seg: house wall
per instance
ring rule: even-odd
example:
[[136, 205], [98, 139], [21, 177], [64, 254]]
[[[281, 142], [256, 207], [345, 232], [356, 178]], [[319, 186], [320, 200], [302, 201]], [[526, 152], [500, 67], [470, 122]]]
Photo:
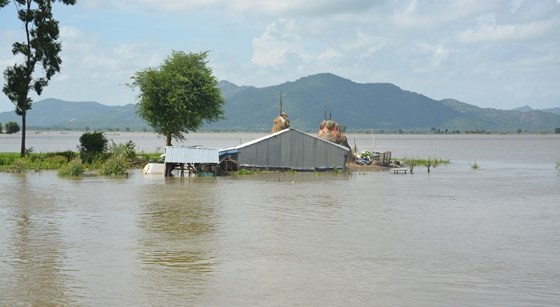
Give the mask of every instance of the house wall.
[[238, 147], [239, 152], [238, 157], [238, 165], [242, 167], [275, 168], [302, 170], [329, 169], [335, 168], [344, 169], [346, 166], [346, 161], [348, 150], [342, 147], [294, 129], [290, 129], [246, 146]]

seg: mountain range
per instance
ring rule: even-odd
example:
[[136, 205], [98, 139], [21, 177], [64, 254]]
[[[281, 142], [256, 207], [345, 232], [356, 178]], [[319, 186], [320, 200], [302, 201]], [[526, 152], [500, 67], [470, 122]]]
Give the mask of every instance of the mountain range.
[[[434, 130], [508, 132], [516, 131], [539, 132], [551, 132], [560, 127], [560, 108], [544, 110], [534, 110], [529, 107], [523, 107], [512, 110], [501, 110], [489, 108], [482, 108], [452, 99], [435, 100], [418, 93], [404, 90], [393, 84], [385, 83], [357, 83], [329, 73], [324, 73], [301, 78], [295, 81], [267, 87], [238, 86], [228, 81], [220, 81], [218, 85], [225, 100], [224, 111], [225, 119], [204, 125], [200, 131], [267, 131], [272, 127], [273, 119], [280, 113], [280, 100], [283, 111], [287, 113], [292, 127], [310, 131], [317, 130], [320, 122], [326, 118], [331, 118], [348, 129], [356, 131], [374, 129], [388, 132], [397, 130], [414, 131]], [[136, 105], [109, 106], [94, 102], [71, 102], [51, 98], [35, 102], [28, 115], [27, 124], [29, 129], [74, 130], [122, 130], [145, 131], [152, 129], [136, 115]], [[13, 112], [2, 112], [0, 116], [0, 122], [14, 121], [19, 123], [22, 119]]]

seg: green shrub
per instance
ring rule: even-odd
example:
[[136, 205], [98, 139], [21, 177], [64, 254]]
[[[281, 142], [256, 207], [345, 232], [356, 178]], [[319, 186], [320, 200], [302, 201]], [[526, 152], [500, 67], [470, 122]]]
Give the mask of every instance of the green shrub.
[[11, 134], [16, 133], [20, 131], [20, 129], [19, 125], [15, 122], [11, 121], [12, 122], [7, 122], [5, 125], [6, 134]]
[[104, 153], [107, 149], [107, 144], [108, 142], [103, 133], [96, 131], [92, 132], [86, 131], [80, 138], [80, 154], [82, 161], [90, 163], [98, 156]]
[[238, 172], [239, 175], [251, 175], [256, 173], [256, 171], [251, 169], [239, 169]]
[[68, 160], [63, 156], [54, 155], [56, 156], [48, 156], [38, 163], [39, 167], [36, 168], [45, 169], [57, 169], [63, 166], [68, 163]]
[[84, 172], [84, 168], [81, 160], [77, 158], [73, 160], [62, 166], [58, 169], [58, 175], [64, 177], [79, 177], [83, 176]]
[[100, 169], [99, 172], [100, 175], [113, 176], [128, 176], [128, 171], [129, 165], [125, 158], [116, 156], [112, 156], [104, 162]]
[[77, 152], [68, 150], [69, 151], [45, 153], [46, 157], [61, 156], [66, 158], [67, 162], [68, 162], [78, 157], [78, 153]]
[[24, 171], [23, 170], [27, 168], [25, 160], [20, 158], [20, 159], [15, 160], [9, 167], [8, 170], [10, 172], [20, 173]]
[[127, 142], [123, 144], [118, 144], [111, 140], [111, 145], [108, 150], [111, 155], [114, 156], [122, 157], [129, 160], [132, 160], [136, 158], [136, 153], [135, 148], [136, 146], [132, 140], [130, 140]]

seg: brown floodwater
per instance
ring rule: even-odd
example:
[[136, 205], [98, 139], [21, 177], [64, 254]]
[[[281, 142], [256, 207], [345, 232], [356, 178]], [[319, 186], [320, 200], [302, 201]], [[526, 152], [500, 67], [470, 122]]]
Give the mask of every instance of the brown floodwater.
[[[452, 161], [449, 165], [437, 167], [428, 174], [425, 168], [416, 168], [414, 175], [396, 175], [391, 172], [316, 173], [279, 173], [209, 178], [170, 178], [143, 175], [135, 169], [130, 178], [86, 177], [77, 179], [61, 178], [51, 171], [29, 172], [21, 174], [0, 173], [0, 306], [76, 305], [81, 306], [156, 306], [201, 305], [205, 306], [290, 305], [315, 306], [333, 305], [354, 306], [448, 306], [453, 305], [556, 306], [560, 303], [560, 178], [554, 164], [560, 160], [560, 138], [556, 136], [483, 136], [477, 137], [379, 136], [376, 146], [390, 148], [399, 155], [435, 155]], [[357, 143], [361, 146], [372, 142], [370, 137], [357, 135]], [[473, 170], [469, 164], [476, 161], [480, 169]], [[233, 135], [234, 143], [243, 136]]]

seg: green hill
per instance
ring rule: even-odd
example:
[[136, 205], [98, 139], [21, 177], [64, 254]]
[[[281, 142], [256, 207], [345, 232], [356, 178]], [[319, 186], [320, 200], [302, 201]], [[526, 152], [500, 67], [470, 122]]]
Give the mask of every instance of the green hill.
[[283, 93], [283, 109], [288, 115], [293, 127], [304, 130], [317, 129], [321, 121], [327, 116], [352, 129], [367, 129], [371, 128], [390, 129], [410, 129], [440, 126], [460, 113], [422, 95], [408, 91], [404, 91], [392, 84], [360, 84], [329, 74], [321, 74], [305, 77], [293, 82], [287, 82], [280, 85], [262, 88], [246, 87], [235, 88], [231, 83], [219, 83], [226, 89], [223, 93], [226, 102], [226, 119], [207, 127], [217, 129], [246, 129], [267, 130], [271, 128], [273, 118], [279, 114], [280, 93]]
[[543, 111], [556, 114], [560, 115], [560, 107], [556, 107], [558, 108], [552, 108], [544, 109], [541, 111]]
[[[357, 83], [328, 73], [324, 73], [301, 78], [295, 81], [267, 87], [238, 86], [228, 81], [221, 81], [219, 85], [226, 103], [224, 107], [225, 119], [218, 122], [205, 125], [201, 130], [246, 131], [269, 131], [275, 118], [280, 112], [280, 96], [282, 92], [283, 110], [288, 114], [292, 127], [302, 130], [316, 130], [323, 119], [329, 117], [351, 130], [366, 130], [371, 129], [391, 131], [401, 130], [429, 130], [434, 129], [468, 131], [510, 131], [551, 132], [560, 127], [560, 115], [553, 112], [559, 108], [540, 111], [525, 107], [514, 110], [500, 110], [488, 108], [481, 108], [452, 99], [437, 101], [418, 93], [404, 90], [395, 85], [387, 83]], [[71, 102], [54, 99], [46, 99], [35, 103], [28, 115], [28, 127], [32, 129], [67, 129], [82, 130], [86, 128], [93, 130], [152, 130], [149, 126], [135, 115], [135, 105], [115, 106], [108, 106], [93, 102]], [[21, 119], [12, 112], [0, 113], [0, 122], [15, 121], [19, 123]]]
[[560, 116], [556, 114], [539, 110], [500, 110], [489, 108], [481, 108], [463, 103], [453, 99], [446, 99], [441, 101], [441, 103], [458, 111], [462, 114], [446, 124], [446, 128], [455, 129], [462, 131], [467, 130], [507, 131], [515, 131], [519, 129], [523, 131], [545, 131], [552, 132], [556, 128], [560, 127]]
[[[72, 102], [49, 98], [33, 103], [32, 108], [28, 113], [27, 118], [27, 127], [33, 129], [82, 130], [88, 128], [92, 130], [107, 130], [111, 129], [130, 130], [142, 130], [150, 127], [135, 114], [136, 106], [132, 104], [121, 106], [109, 106], [94, 102]], [[4, 112], [0, 114], [0, 122], [5, 123], [9, 121], [21, 122], [21, 117], [17, 116], [14, 112]]]
[[374, 129], [379, 130], [429, 130], [433, 128], [466, 131], [516, 131], [520, 128], [524, 131], [551, 131], [560, 126], [560, 116], [547, 112], [533, 110], [524, 112], [508, 110], [484, 109], [452, 99], [437, 101], [420, 94], [404, 90], [392, 84], [384, 83], [359, 84], [332, 74], [325, 73], [306, 77], [274, 86], [260, 88], [252, 87], [239, 87], [227, 81], [219, 82], [226, 104], [225, 109], [226, 119], [206, 126], [206, 129], [232, 130], [270, 130], [273, 118], [279, 114], [280, 93], [283, 92], [283, 109], [288, 115], [293, 127], [304, 130], [317, 130], [320, 122], [327, 116], [354, 130]]

